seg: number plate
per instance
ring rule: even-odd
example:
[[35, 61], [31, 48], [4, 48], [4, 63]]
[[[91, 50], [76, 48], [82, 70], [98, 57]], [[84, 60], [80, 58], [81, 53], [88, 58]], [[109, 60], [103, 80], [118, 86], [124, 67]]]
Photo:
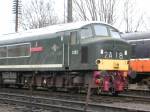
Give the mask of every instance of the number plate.
[[103, 54], [100, 54], [104, 56], [103, 57], [107, 59], [112, 59], [113, 57], [117, 59], [123, 59], [124, 57], [124, 56], [123, 52], [115, 51], [117, 52], [108, 51], [104, 51]]

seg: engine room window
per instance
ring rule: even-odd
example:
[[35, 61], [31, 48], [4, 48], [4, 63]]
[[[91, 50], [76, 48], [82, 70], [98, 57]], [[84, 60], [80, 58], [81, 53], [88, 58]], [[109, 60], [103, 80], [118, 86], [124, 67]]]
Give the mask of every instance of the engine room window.
[[7, 56], [6, 49], [6, 47], [0, 47], [0, 58], [3, 58]]
[[30, 44], [24, 44], [20, 45], [12, 45], [7, 47], [7, 52], [8, 54], [7, 53], [8, 57], [20, 57], [29, 56], [30, 54]]
[[81, 39], [85, 39], [91, 37], [92, 37], [92, 30], [90, 26], [89, 26], [82, 28], [80, 33], [81, 35]]
[[115, 31], [117, 30], [111, 29], [110, 28], [110, 33], [113, 38], [121, 38], [119, 32]]
[[100, 36], [108, 36], [107, 26], [106, 28], [106, 26], [98, 25], [94, 25], [95, 35]]

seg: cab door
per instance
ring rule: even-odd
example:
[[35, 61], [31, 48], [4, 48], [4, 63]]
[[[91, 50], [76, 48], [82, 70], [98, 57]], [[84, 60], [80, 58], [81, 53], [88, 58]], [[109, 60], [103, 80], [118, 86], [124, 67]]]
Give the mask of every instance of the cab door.
[[79, 38], [78, 34], [79, 36], [78, 31], [72, 31], [74, 32], [70, 32], [70, 36], [69, 39], [70, 37], [69, 42], [69, 58], [68, 56], [69, 60], [68, 58], [69, 64], [69, 68], [72, 70], [78, 70], [79, 69], [80, 59], [81, 58], [80, 55], [80, 45]]

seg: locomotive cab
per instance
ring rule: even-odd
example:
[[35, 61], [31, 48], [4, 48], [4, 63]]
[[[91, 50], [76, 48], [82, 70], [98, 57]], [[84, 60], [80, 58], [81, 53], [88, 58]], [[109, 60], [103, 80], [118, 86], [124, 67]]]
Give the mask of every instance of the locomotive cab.
[[[86, 70], [93, 71], [93, 77], [95, 82], [92, 84], [92, 88], [96, 87], [100, 89], [99, 91], [105, 92], [109, 92], [110, 91], [114, 94], [124, 91], [124, 89], [127, 89], [127, 82], [128, 62], [130, 54], [130, 47], [128, 43], [120, 39], [120, 35], [118, 30], [110, 26], [103, 24], [91, 24], [81, 28], [78, 32], [79, 37], [78, 38], [78, 42], [76, 39], [77, 44], [71, 47], [72, 51], [71, 53], [70, 60], [71, 69], [74, 70]], [[86, 80], [89, 78], [87, 77], [84, 79]], [[97, 75], [95, 77], [95, 71]]]
[[[69, 61], [70, 67], [71, 70], [82, 69], [87, 69], [91, 70], [95, 69], [112, 70], [128, 70], [128, 61], [130, 54], [130, 47], [127, 42], [124, 41], [120, 39], [120, 35], [117, 29], [114, 28], [110, 26], [103, 24], [90, 24], [79, 29], [81, 30], [75, 31], [70, 33], [70, 47], [69, 45], [70, 53], [70, 57]], [[101, 66], [102, 63], [99, 62], [102, 62], [107, 65], [109, 62], [110, 64], [107, 68], [105, 66]], [[114, 60], [115, 61], [114, 63], [110, 63]]]

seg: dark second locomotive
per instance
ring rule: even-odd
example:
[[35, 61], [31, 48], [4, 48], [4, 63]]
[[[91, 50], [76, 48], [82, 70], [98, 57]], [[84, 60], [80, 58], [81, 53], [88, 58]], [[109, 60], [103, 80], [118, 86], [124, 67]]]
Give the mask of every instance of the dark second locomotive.
[[114, 95], [125, 90], [127, 85], [128, 60], [130, 56], [130, 48], [129, 44], [120, 39], [120, 35], [117, 29], [109, 25], [103, 23], [97, 22], [80, 22], [78, 23], [72, 23], [56, 25], [44, 28], [33, 30], [28, 31], [21, 33], [6, 35], [0, 38], [0, 81], [1, 85], [7, 86], [14, 85], [20, 87], [29, 87], [31, 84], [35, 87], [39, 87], [50, 88], [69, 91], [86, 91], [90, 81], [92, 80], [91, 87], [93, 91], [100, 92], [112, 92]]
[[150, 74], [149, 76], [150, 70], [150, 50], [149, 52], [150, 48], [150, 33], [148, 32], [136, 32], [134, 33], [128, 33], [123, 35], [123, 39], [127, 40], [131, 45], [132, 47], [132, 59], [130, 61], [130, 67], [133, 72], [131, 78], [130, 83], [135, 84], [137, 85], [133, 87], [135, 88], [133, 89], [148, 89], [149, 91], [150, 85]]

